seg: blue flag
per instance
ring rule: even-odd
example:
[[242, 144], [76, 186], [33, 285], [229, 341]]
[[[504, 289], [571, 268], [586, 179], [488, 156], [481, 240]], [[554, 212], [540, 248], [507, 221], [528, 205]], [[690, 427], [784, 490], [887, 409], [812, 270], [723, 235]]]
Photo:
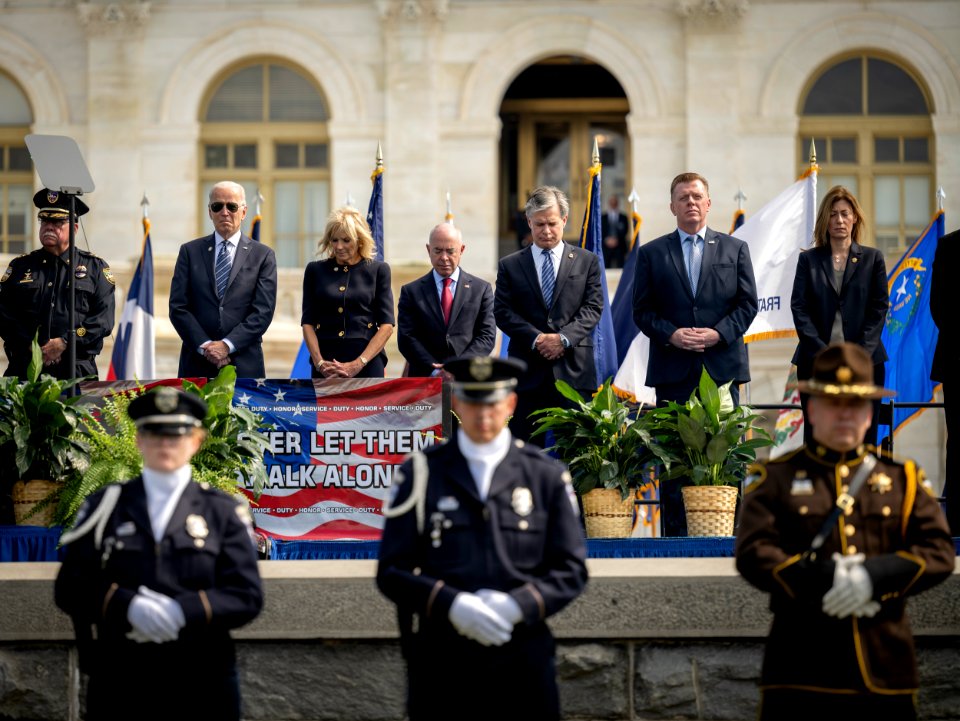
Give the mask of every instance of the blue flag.
[[598, 387], [602, 385], [608, 378], [612, 380], [618, 369], [617, 347], [606, 280], [605, 266], [602, 252], [601, 209], [601, 164], [598, 162], [589, 168], [590, 184], [581, 235], [581, 247], [592, 252], [598, 256], [603, 296], [603, 309], [599, 322], [593, 331], [594, 353]]
[[383, 214], [383, 167], [377, 167], [371, 176], [373, 186], [366, 219], [375, 243], [375, 260], [384, 261], [384, 237]]
[[254, 241], [260, 241], [261, 227], [262, 220], [262, 216], [258, 211], [252, 221], [251, 227], [250, 236]]
[[[888, 276], [890, 306], [881, 338], [887, 354], [885, 386], [897, 392], [896, 402], [933, 402], [937, 383], [929, 379], [938, 333], [930, 312], [930, 292], [931, 272], [938, 242], [945, 232], [944, 212], [939, 210], [933, 221], [902, 257]], [[893, 433], [920, 413], [922, 409], [894, 408]], [[889, 435], [889, 426], [879, 428], [878, 441]]]

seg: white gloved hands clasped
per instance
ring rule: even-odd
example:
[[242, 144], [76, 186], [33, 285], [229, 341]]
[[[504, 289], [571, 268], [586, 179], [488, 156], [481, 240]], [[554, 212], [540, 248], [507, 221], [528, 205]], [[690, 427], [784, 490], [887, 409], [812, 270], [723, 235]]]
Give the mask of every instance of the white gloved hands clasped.
[[476, 593], [482, 601], [490, 608], [513, 626], [520, 622], [523, 618], [523, 613], [521, 608], [515, 599], [507, 593], [491, 589], [480, 589]]
[[460, 634], [485, 646], [499, 646], [510, 640], [513, 625], [490, 607], [477, 594], [462, 592], [455, 597], [449, 612], [449, 618], [452, 624]]
[[844, 556], [835, 553], [832, 558], [836, 563], [833, 586], [824, 596], [822, 602], [822, 609], [825, 614], [839, 618], [844, 618], [851, 615], [858, 617], [873, 617], [880, 609], [880, 604], [872, 599], [873, 588], [872, 581], [864, 566], [865, 557], [863, 553]]
[[176, 640], [185, 623], [185, 617], [181, 606], [172, 598], [141, 585], [128, 607], [127, 618], [133, 628], [126, 637], [139, 643], [148, 642], [161, 643]]

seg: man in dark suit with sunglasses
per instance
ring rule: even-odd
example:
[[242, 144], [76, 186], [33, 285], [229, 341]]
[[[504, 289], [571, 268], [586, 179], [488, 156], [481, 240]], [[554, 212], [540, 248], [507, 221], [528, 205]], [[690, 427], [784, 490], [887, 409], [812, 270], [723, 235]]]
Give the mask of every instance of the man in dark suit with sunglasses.
[[183, 341], [178, 372], [179, 377], [214, 377], [224, 365], [236, 365], [238, 377], [265, 377], [265, 369], [262, 348], [262, 337], [272, 321], [276, 305], [277, 267], [274, 250], [239, 232], [247, 210], [244, 188], [235, 182], [223, 181], [213, 186], [210, 192], [208, 210], [215, 229], [213, 234], [193, 240], [181, 246], [171, 285], [169, 311], [171, 321]]

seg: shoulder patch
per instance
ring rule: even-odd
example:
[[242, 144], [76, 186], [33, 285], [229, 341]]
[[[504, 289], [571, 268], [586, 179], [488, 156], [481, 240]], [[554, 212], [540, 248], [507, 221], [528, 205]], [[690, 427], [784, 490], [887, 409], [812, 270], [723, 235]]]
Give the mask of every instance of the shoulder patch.
[[115, 285], [115, 279], [113, 275], [109, 266], [104, 266], [103, 271], [104, 278], [112, 285]]
[[7, 281], [12, 273], [12, 266], [8, 265], [2, 276], [0, 279], [0, 283]]

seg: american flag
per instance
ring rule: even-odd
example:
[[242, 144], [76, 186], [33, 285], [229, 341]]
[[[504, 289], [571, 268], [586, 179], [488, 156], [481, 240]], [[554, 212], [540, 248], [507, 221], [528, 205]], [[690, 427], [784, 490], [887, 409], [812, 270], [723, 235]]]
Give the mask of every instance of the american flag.
[[265, 454], [268, 480], [258, 501], [251, 500], [258, 531], [281, 540], [378, 540], [383, 527], [381, 508], [395, 471], [409, 453], [441, 440], [443, 414], [440, 379], [403, 378], [397, 379], [279, 380], [238, 379], [233, 402], [261, 414], [271, 429], [272, 451]]

